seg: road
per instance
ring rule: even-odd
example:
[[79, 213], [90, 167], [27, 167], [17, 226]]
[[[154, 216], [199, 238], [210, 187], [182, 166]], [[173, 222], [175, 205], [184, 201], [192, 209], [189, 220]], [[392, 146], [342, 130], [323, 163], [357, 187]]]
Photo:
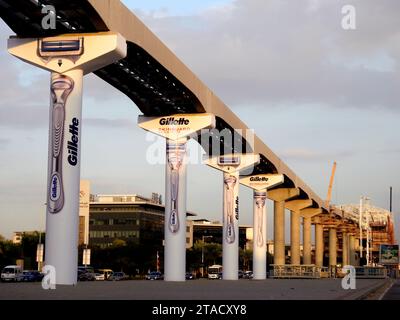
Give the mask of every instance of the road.
[[356, 290], [344, 290], [341, 286], [341, 279], [330, 279], [310, 280], [292, 279], [288, 280], [282, 279], [269, 279], [261, 281], [247, 280], [231, 281], [199, 279], [180, 283], [176, 283], [160, 281], [147, 281], [143, 280], [114, 282], [108, 281], [86, 282], [79, 282], [77, 286], [57, 286], [55, 290], [43, 290], [40, 283], [0, 283], [0, 300], [11, 299], [35, 299], [40, 300], [44, 299], [89, 300], [106, 300], [110, 299], [119, 300], [239, 300], [350, 300], [357, 299], [387, 284], [388, 280], [368, 279], [357, 279]]
[[387, 291], [382, 300], [400, 300], [400, 280], [397, 280], [389, 290]]

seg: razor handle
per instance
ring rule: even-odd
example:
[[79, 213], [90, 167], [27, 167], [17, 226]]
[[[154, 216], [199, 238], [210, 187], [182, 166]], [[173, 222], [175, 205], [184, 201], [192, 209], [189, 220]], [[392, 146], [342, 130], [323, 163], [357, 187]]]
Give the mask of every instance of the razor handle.
[[51, 119], [52, 122], [50, 132], [50, 179], [48, 188], [48, 209], [50, 213], [57, 213], [61, 211], [64, 206], [64, 198], [63, 175], [62, 169], [63, 163], [63, 156], [65, 117], [65, 113], [66, 101], [73, 88], [73, 80], [66, 76], [60, 75], [52, 80], [51, 91], [52, 100]]

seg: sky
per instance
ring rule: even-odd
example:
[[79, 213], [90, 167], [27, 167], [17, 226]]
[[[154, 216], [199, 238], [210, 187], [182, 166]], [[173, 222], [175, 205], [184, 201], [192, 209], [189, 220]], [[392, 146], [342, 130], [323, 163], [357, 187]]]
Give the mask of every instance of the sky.
[[[356, 30], [342, 29], [342, 7], [349, 3], [339, 0], [220, 0], [154, 1], [124, 0], [126, 5], [218, 96], [299, 176], [322, 198], [326, 197], [333, 160], [338, 162], [332, 198], [334, 204], [358, 203], [361, 195], [370, 196], [373, 205], [389, 208], [389, 187], [393, 186], [394, 198], [393, 204], [397, 234], [399, 240], [400, 186], [400, 115], [399, 102], [400, 22], [398, 16], [400, 2], [396, 0], [353, 0], [352, 4], [356, 10]], [[6, 40], [13, 32], [0, 20], [0, 216], [0, 234], [10, 238], [13, 231], [44, 229], [46, 192], [49, 95], [49, 74], [14, 58], [6, 52]], [[91, 181], [91, 192], [96, 194], [133, 193], [150, 196], [152, 192], [164, 193], [164, 166], [147, 164], [145, 154], [152, 142], [148, 135], [137, 126], [138, 108], [124, 95], [93, 75], [86, 75], [84, 84], [81, 177]], [[222, 220], [222, 173], [201, 164], [190, 164], [188, 168], [188, 189], [187, 208], [202, 218]], [[247, 225], [252, 223], [252, 192], [241, 186], [240, 191], [240, 222]], [[272, 202], [268, 201], [268, 238], [272, 240]], [[195, 152], [199, 147], [191, 141], [190, 149]], [[287, 240], [289, 220], [287, 215]]]

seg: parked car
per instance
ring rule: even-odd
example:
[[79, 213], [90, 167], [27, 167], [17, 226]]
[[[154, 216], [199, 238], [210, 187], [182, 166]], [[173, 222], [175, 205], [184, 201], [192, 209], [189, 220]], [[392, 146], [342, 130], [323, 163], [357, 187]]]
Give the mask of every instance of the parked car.
[[95, 273], [86, 271], [81, 271], [83, 272], [78, 273], [78, 281], [95, 281], [96, 279]]
[[187, 272], [185, 275], [185, 279], [187, 280], [191, 280], [195, 279], [195, 278], [192, 273]]
[[105, 279], [105, 275], [100, 273], [95, 273], [95, 280], [98, 281], [104, 281]]
[[160, 272], [154, 271], [149, 273], [148, 273], [145, 278], [147, 280], [163, 280], [163, 278], [164, 278], [162, 273]]
[[252, 279], [253, 277], [253, 272], [251, 271], [246, 271], [245, 273], [244, 271], [243, 278], [246, 279]]
[[[222, 265], [213, 265], [208, 267], [208, 279], [217, 279], [221, 279], [222, 277], [222, 272], [223, 268]], [[221, 274], [221, 278], [220, 278], [220, 274]]]
[[113, 272], [109, 277], [107, 280], [112, 281], [116, 281], [127, 280], [128, 278], [128, 276], [123, 272]]
[[95, 272], [97, 273], [105, 275], [104, 276], [104, 280], [106, 280], [113, 274], [113, 270], [111, 269], [99, 269]]
[[22, 281], [23, 277], [23, 275], [21, 267], [16, 265], [9, 265], [11, 266], [6, 266], [2, 271], [0, 277], [2, 282], [10, 281], [17, 282]]
[[78, 272], [82, 273], [86, 272], [95, 273], [95, 271], [93, 267], [89, 266], [78, 266]]
[[44, 275], [38, 271], [34, 270], [24, 270], [22, 276], [22, 281], [27, 282], [33, 282], [42, 281]]
[[239, 279], [243, 278], [244, 274], [245, 273], [241, 270], [239, 270], [238, 273], [238, 277]]

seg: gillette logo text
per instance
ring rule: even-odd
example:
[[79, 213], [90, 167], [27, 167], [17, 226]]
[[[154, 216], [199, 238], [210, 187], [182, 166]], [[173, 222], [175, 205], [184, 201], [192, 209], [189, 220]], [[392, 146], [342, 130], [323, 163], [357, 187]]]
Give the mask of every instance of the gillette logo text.
[[250, 180], [252, 182], [268, 182], [269, 179], [266, 177], [251, 177]]
[[52, 201], [55, 201], [59, 199], [61, 191], [60, 188], [60, 184], [59, 177], [57, 173], [56, 173], [52, 176], [51, 180], [50, 197]]
[[67, 147], [69, 155], [68, 157], [68, 161], [70, 165], [75, 166], [78, 162], [78, 157], [79, 127], [79, 121], [76, 117], [72, 119], [72, 124], [69, 125], [69, 132], [71, 133], [71, 137], [70, 141], [67, 142]]
[[175, 119], [174, 117], [170, 117], [168, 118], [161, 118], [159, 122], [160, 125], [189, 125], [190, 121], [189, 120], [182, 117], [183, 118]]

